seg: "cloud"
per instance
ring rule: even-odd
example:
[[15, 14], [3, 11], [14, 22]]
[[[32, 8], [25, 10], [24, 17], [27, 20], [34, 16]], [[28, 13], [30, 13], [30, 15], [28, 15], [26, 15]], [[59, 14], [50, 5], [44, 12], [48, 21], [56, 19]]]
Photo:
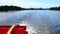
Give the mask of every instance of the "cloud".
[[0, 5], [13, 5], [23, 7], [28, 8], [32, 8], [30, 7], [36, 8], [43, 7], [44, 8], [54, 6], [58, 6], [58, 4], [56, 2], [55, 4], [51, 3], [47, 3], [41, 2], [32, 1], [28, 0], [30, 1], [24, 0], [1, 0], [0, 3]]
[[1, 0], [0, 3], [0, 5], [14, 5], [23, 7], [27, 8], [28, 7], [40, 7], [45, 5], [42, 3], [33, 2], [29, 2], [21, 0]]

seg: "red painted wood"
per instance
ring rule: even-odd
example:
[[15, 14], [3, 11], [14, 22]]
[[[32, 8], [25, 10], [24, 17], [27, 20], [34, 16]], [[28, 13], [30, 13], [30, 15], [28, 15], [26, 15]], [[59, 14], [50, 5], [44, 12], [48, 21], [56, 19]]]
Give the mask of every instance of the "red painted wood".
[[[11, 33], [12, 34], [27, 34], [26, 31], [26, 26], [15, 26]], [[0, 26], [0, 34], [7, 34], [8, 30], [12, 27], [10, 26]]]

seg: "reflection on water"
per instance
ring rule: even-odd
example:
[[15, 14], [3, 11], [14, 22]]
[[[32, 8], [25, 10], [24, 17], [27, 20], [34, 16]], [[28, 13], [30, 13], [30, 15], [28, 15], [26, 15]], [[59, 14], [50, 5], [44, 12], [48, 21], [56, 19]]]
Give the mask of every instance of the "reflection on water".
[[25, 11], [18, 11], [11, 13], [13, 12], [1, 13], [0, 14], [0, 25], [10, 25], [15, 24], [19, 23], [17, 24], [21, 23], [20, 24], [24, 22], [24, 25], [25, 23], [27, 27], [27, 31], [30, 31], [27, 33], [32, 34], [60, 34], [59, 31], [60, 33], [59, 29], [60, 31], [60, 15], [59, 17], [60, 13], [59, 11], [55, 11], [45, 10], [27, 10]]

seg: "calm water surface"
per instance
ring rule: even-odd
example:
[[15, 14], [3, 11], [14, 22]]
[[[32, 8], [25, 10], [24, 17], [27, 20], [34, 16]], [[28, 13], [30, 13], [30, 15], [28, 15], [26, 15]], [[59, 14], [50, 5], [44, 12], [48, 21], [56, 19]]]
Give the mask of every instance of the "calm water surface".
[[[27, 23], [29, 34], [60, 34], [60, 11], [56, 11], [46, 10], [26, 10], [24, 11], [23, 11], [10, 12], [4, 13], [6, 12], [0, 12], [0, 25], [9, 25], [19, 23], [23, 23], [23, 21], [26, 25]], [[30, 27], [30, 31], [29, 29]]]

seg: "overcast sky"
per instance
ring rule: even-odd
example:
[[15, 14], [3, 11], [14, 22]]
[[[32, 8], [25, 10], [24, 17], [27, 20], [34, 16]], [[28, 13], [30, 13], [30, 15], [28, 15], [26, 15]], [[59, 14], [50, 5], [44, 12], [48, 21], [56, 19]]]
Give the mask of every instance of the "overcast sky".
[[36, 8], [43, 7], [41, 8], [46, 8], [56, 6], [60, 6], [60, 0], [0, 0], [0, 5], [11, 5], [18, 6], [26, 8], [32, 8], [30, 7]]

